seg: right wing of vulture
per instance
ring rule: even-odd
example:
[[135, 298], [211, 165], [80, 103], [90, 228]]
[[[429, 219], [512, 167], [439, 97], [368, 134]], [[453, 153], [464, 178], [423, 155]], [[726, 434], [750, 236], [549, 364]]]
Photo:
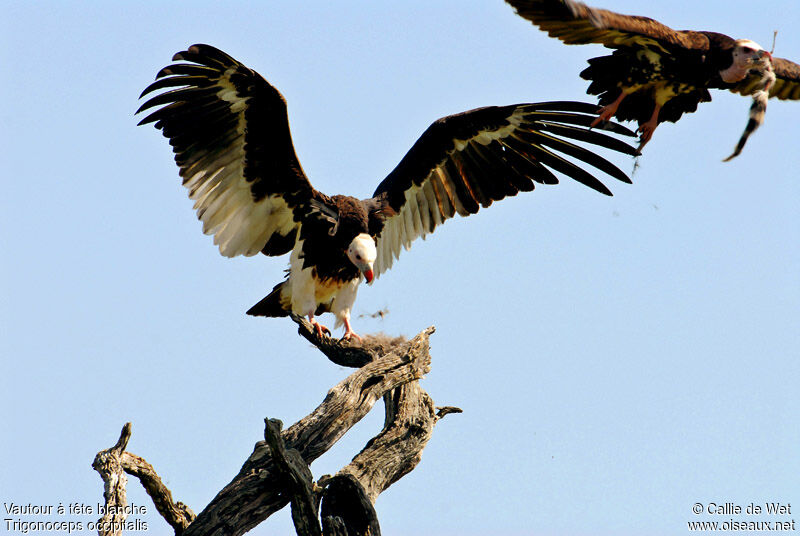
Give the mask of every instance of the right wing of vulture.
[[[773, 67], [776, 78], [775, 82], [770, 89], [769, 94], [770, 98], [775, 97], [781, 100], [800, 100], [800, 65], [788, 60], [777, 57], [773, 59]], [[761, 77], [757, 76], [750, 76], [743, 81], [735, 86], [731, 91], [745, 95], [750, 95], [755, 89], [759, 89], [763, 83]]]
[[[387, 270], [399, 255], [402, 247], [409, 248], [413, 240], [432, 232], [439, 225], [456, 214], [467, 216], [496, 201], [534, 188], [534, 183], [557, 184], [558, 180], [552, 169], [604, 194], [611, 195], [610, 190], [591, 174], [562, 155], [592, 166], [619, 180], [630, 183], [630, 179], [614, 165], [591, 151], [567, 140], [572, 139], [632, 155], [639, 154], [635, 148], [597, 129], [588, 129], [599, 109], [596, 105], [577, 102], [551, 102], [481, 108], [443, 118], [433, 123], [412, 147], [398, 165], [380, 184], [370, 201], [372, 233], [378, 235], [375, 269], [376, 276]], [[633, 131], [609, 121], [603, 129], [627, 136], [635, 136]]]

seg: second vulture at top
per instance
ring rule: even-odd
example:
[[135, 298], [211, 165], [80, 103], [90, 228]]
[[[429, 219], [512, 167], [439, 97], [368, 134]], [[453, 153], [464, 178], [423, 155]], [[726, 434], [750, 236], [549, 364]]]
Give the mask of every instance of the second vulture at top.
[[727, 160], [740, 154], [748, 137], [763, 121], [768, 97], [796, 100], [800, 99], [800, 66], [783, 58], [773, 58], [770, 52], [749, 39], [735, 39], [719, 33], [707, 31], [676, 31], [655, 20], [645, 17], [624, 15], [592, 7], [573, 0], [506, 0], [520, 16], [567, 44], [599, 43], [615, 50], [611, 55], [593, 58], [580, 76], [592, 82], [586, 92], [599, 96], [599, 103], [604, 106], [596, 123], [613, 118], [638, 121], [641, 138], [640, 149], [648, 142], [658, 124], [665, 121], [675, 122], [685, 113], [694, 112], [700, 102], [710, 102], [709, 88], [726, 89], [736, 93], [753, 96], [749, 122], [734, 152]]

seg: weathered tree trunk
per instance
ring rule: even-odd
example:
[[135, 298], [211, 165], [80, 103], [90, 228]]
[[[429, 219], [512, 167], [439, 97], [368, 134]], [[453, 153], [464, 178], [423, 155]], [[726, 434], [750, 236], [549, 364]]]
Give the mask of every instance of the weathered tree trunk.
[[[417, 383], [430, 369], [429, 338], [435, 328], [428, 328], [409, 341], [381, 336], [366, 337], [360, 345], [340, 342], [328, 337], [318, 337], [307, 322], [295, 316], [300, 332], [336, 364], [358, 368], [355, 372], [331, 389], [320, 405], [309, 415], [283, 431], [281, 421], [265, 419], [265, 440], [258, 442], [238, 473], [196, 517], [185, 504], [173, 502], [171, 494], [150, 465], [144, 459], [124, 451], [132, 430], [127, 423], [116, 446], [98, 453], [93, 465], [104, 479], [106, 505], [125, 505], [126, 473], [137, 477], [153, 500], [157, 509], [179, 536], [235, 536], [244, 534], [290, 502], [296, 533], [302, 536], [335, 535], [339, 536], [380, 535], [380, 527], [373, 505], [379, 494], [416, 467], [436, 421], [448, 413], [461, 411], [456, 408], [442, 408], [436, 413], [432, 400]], [[385, 405], [386, 415], [384, 427], [349, 464], [333, 476], [323, 476], [315, 483], [309, 465], [329, 449], [355, 424], [364, 417], [382, 397]], [[120, 523], [125, 521], [124, 514], [107, 522], [99, 532], [101, 536], [121, 534]]]

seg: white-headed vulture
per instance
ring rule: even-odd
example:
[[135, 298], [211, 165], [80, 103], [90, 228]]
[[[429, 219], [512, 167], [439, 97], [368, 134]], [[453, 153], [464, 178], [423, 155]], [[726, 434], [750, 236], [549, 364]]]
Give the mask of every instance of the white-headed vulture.
[[[551, 169], [609, 196], [611, 192], [596, 178], [573, 161], [583, 162], [621, 181], [630, 182], [627, 176], [607, 160], [568, 140], [576, 140], [633, 156], [637, 150], [611, 135], [589, 128], [600, 107], [587, 103], [559, 102], [484, 107], [435, 120], [368, 199], [321, 193], [311, 185], [297, 158], [290, 134], [286, 103], [281, 94], [260, 75], [213, 46], [197, 44], [174, 56], [176, 63], [161, 70], [142, 96], [161, 90], [136, 111], [157, 108], [139, 123], [154, 123], [170, 141], [181, 176], [205, 232], [212, 235], [223, 256], [290, 254], [288, 277], [247, 312], [258, 316], [307, 316], [318, 332], [329, 331], [313, 317], [324, 312], [334, 312], [337, 327], [343, 323], [346, 338], [355, 337], [349, 317], [361, 279], [372, 282], [418, 237], [423, 237], [455, 214], [467, 216], [496, 201], [534, 188], [534, 183], [553, 184], [559, 182]], [[632, 131], [609, 121], [605, 131], [633, 137]]]

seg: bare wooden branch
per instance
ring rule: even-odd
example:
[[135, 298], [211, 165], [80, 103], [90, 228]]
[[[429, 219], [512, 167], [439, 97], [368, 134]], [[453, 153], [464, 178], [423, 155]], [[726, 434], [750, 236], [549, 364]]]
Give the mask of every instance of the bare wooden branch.
[[353, 475], [341, 472], [327, 480], [322, 496], [321, 511], [325, 536], [332, 534], [346, 534], [350, 536], [380, 536], [380, 528], [377, 515], [364, 487]]
[[432, 400], [421, 388], [418, 382], [412, 382], [399, 387], [385, 396], [386, 410], [386, 423], [383, 430], [374, 438], [367, 445], [339, 474], [347, 473], [355, 477], [363, 486], [372, 504], [380, 493], [416, 467], [421, 458], [421, 453], [431, 436], [436, 417]]
[[[177, 535], [237, 536], [246, 532], [291, 501], [293, 519], [299, 536], [380, 536], [380, 528], [373, 504], [379, 494], [417, 466], [437, 420], [448, 414], [462, 411], [452, 407], [435, 408], [431, 399], [417, 383], [430, 369], [429, 338], [435, 328], [429, 328], [410, 340], [369, 336], [360, 346], [319, 336], [301, 319], [295, 319], [308, 336], [332, 361], [349, 366], [363, 362], [361, 367], [330, 390], [321, 404], [309, 415], [282, 432], [279, 420], [265, 420], [265, 440], [258, 443], [238, 474], [196, 518], [185, 504], [173, 502], [172, 496], [150, 464], [140, 457], [124, 451], [130, 436], [130, 422], [125, 426], [115, 447], [98, 453], [94, 464], [106, 483], [107, 504], [123, 505], [110, 511], [123, 516], [107, 523], [115, 532], [100, 532], [101, 536], [121, 534], [125, 519], [125, 472], [138, 477], [158, 509]], [[346, 467], [333, 477], [323, 477], [315, 486], [309, 464], [326, 451], [369, 411], [380, 397], [384, 399], [386, 414], [384, 427]]]
[[436, 406], [436, 418], [437, 422], [444, 417], [449, 414], [454, 414], [463, 413], [463, 410], [457, 407], [450, 406], [446, 406], [440, 407]]
[[139, 456], [125, 451], [121, 457], [121, 463], [123, 468], [127, 473], [137, 477], [146, 491], [153, 501], [157, 510], [173, 529], [176, 535], [180, 536], [196, 516], [188, 506], [181, 502], [173, 502], [172, 493], [163, 483], [151, 464]]
[[380, 334], [364, 336], [361, 342], [340, 340], [327, 336], [320, 337], [310, 323], [303, 318], [293, 314], [290, 317], [298, 324], [298, 333], [314, 345], [335, 364], [346, 367], [359, 368], [372, 361], [391, 352], [394, 348], [406, 342], [403, 337], [391, 337]]
[[282, 423], [276, 419], [265, 419], [265, 439], [269, 448], [279, 476], [287, 482], [287, 487], [291, 497], [292, 518], [298, 536], [321, 536], [322, 532], [318, 519], [318, 507], [315, 495], [313, 477], [310, 469], [296, 449], [286, 449], [281, 433]]
[[[367, 363], [329, 391], [322, 403], [316, 410], [281, 433], [286, 449], [296, 449], [308, 465], [325, 452], [371, 409], [376, 401], [395, 388], [423, 377], [430, 369], [429, 338], [434, 330], [431, 326], [413, 339], [393, 347], [389, 353], [380, 358], [361, 347], [362, 357], [369, 355]], [[276, 467], [266, 442], [259, 442], [239, 473], [212, 501], [185, 530], [185, 536], [237, 536], [246, 532], [286, 505], [288, 498], [277, 476]], [[326, 341], [326, 348], [333, 348]]]
[[132, 426], [129, 422], [124, 425], [119, 439], [116, 445], [97, 454], [92, 465], [100, 474], [104, 481], [104, 515], [98, 522], [98, 533], [102, 536], [117, 536], [123, 533], [128, 513], [126, 495], [127, 473], [137, 477], [154, 503], [158, 511], [173, 528], [178, 536], [192, 522], [195, 516], [191, 509], [181, 502], [173, 503], [171, 491], [166, 488], [152, 466], [139, 456], [124, 451], [131, 436]]
[[127, 422], [122, 428], [119, 439], [113, 447], [99, 452], [91, 465], [100, 475], [104, 483], [104, 498], [105, 502], [104, 515], [98, 521], [98, 535], [103, 536], [117, 536], [122, 534], [127, 516], [126, 510], [127, 502], [126, 494], [127, 478], [124, 471], [121, 460], [122, 453], [126, 447], [131, 435], [131, 423]]
[[386, 416], [384, 428], [354, 459], [335, 476], [328, 480], [323, 491], [321, 509], [324, 529], [331, 526], [331, 532], [346, 533], [351, 536], [372, 536], [380, 534], [380, 528], [373, 504], [379, 494], [416, 467], [421, 458], [422, 451], [431, 437], [434, 424], [446, 414], [460, 412], [460, 408], [444, 407], [436, 414], [432, 400], [421, 388], [418, 381], [413, 381], [403, 385], [384, 395]]
[[322, 523], [324, 536], [349, 536], [348, 532], [342, 519], [338, 517], [332, 517], [324, 517]]

